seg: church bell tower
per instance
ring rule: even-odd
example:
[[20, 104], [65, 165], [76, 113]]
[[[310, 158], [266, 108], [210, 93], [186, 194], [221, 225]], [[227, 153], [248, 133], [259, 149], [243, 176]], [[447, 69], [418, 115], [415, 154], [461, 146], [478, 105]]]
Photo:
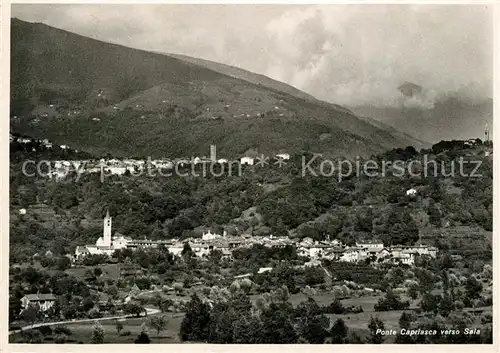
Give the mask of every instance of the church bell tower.
[[111, 246], [111, 242], [112, 224], [112, 219], [110, 216], [109, 211], [108, 209], [106, 215], [104, 219], [103, 234], [103, 238], [104, 246]]

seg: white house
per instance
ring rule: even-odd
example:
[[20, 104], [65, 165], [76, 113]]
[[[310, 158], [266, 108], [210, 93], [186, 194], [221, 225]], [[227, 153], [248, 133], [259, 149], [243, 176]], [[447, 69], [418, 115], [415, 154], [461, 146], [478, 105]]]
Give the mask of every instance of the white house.
[[168, 251], [174, 255], [177, 256], [181, 255], [183, 248], [183, 244], [178, 243], [180, 244], [175, 244], [169, 247], [168, 246]]
[[413, 265], [415, 261], [415, 258], [414, 253], [407, 252], [403, 252], [401, 253], [393, 254], [393, 261], [396, 263], [400, 262], [400, 263], [408, 265]]
[[368, 253], [367, 249], [363, 248], [350, 248], [345, 251], [339, 259], [339, 261], [346, 262], [357, 262], [362, 261], [368, 258]]
[[43, 139], [42, 142], [44, 146], [48, 148], [52, 148], [53, 145], [52, 144], [48, 139]]
[[259, 268], [258, 272], [259, 274], [272, 271], [273, 268], [271, 267], [261, 267], [263, 268]]
[[378, 241], [365, 241], [363, 242], [356, 242], [356, 246], [360, 248], [366, 248], [368, 251], [373, 252], [377, 252], [383, 249], [384, 248], [384, 244], [382, 242]]
[[405, 253], [413, 253], [421, 255], [427, 255], [432, 257], [436, 257], [438, 249], [437, 248], [433, 246], [421, 245], [407, 246], [403, 245], [397, 245], [390, 247], [390, 251], [394, 254]]
[[240, 161], [242, 163], [240, 164], [254, 165], [254, 158], [248, 157], [242, 157]]
[[87, 246], [77, 246], [75, 250], [75, 258], [78, 259], [79, 259], [88, 255], [90, 255], [90, 251], [88, 250]]
[[290, 159], [290, 155], [287, 153], [280, 153], [282, 154], [277, 154], [276, 157], [283, 160], [288, 160]]
[[51, 292], [47, 294], [28, 294], [24, 296], [21, 300], [22, 305], [24, 309], [28, 308], [31, 304], [32, 305], [38, 306], [40, 311], [46, 311], [50, 309], [55, 304], [56, 298]]
[[376, 253], [376, 258], [379, 259], [389, 257], [391, 255], [391, 251], [385, 248], [382, 249]]
[[204, 240], [204, 241], [217, 239], [223, 237], [219, 234], [213, 233], [211, 233], [209, 229], [207, 233], [203, 232], [202, 235], [202, 240]]
[[410, 188], [412, 189], [408, 189], [406, 192], [406, 195], [409, 196], [413, 197], [417, 195], [417, 190], [413, 188]]
[[26, 209], [25, 208], [21, 208], [20, 210], [19, 208], [19, 214], [21, 215], [25, 215], [26, 213]]
[[190, 244], [191, 248], [197, 257], [201, 257], [205, 256], [209, 254], [211, 250], [210, 251], [210, 247], [208, 244], [200, 243], [198, 244]]

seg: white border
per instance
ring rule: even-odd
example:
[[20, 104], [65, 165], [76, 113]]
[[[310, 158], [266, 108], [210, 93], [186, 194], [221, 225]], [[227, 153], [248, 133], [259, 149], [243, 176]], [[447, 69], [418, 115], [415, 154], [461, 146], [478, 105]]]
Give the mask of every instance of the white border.
[[[0, 182], [1, 222], [2, 253], [0, 265], [0, 276], [2, 288], [0, 294], [4, 314], [0, 325], [1, 339], [0, 351], [15, 352], [84, 352], [91, 349], [96, 353], [119, 350], [123, 352], [165, 351], [186, 352], [232, 352], [236, 350], [240, 353], [263, 351], [280, 353], [301, 352], [305, 353], [312, 351], [329, 353], [333, 351], [352, 352], [366, 352], [376, 350], [384, 350], [384, 352], [419, 351], [441, 351], [457, 353], [462, 352], [500, 352], [498, 330], [499, 305], [496, 305], [498, 298], [499, 262], [497, 254], [499, 243], [495, 232], [500, 226], [500, 211], [498, 205], [500, 181], [496, 176], [500, 174], [500, 155], [494, 152], [494, 179], [493, 183], [494, 203], [493, 207], [494, 215], [493, 247], [494, 289], [494, 318], [493, 323], [494, 345], [367, 345], [224, 345], [202, 344], [154, 344], [146, 345], [124, 344], [88, 345], [66, 344], [62, 345], [52, 344], [8, 344], [8, 259], [9, 243], [8, 239], [9, 219], [9, 152], [8, 136], [9, 128], [10, 42], [10, 3], [4, 0], [1, 5], [1, 16], [0, 20], [1, 34], [0, 42], [1, 62], [0, 80], [1, 84], [0, 99], [1, 117], [0, 134], [2, 170]], [[500, 62], [499, 48], [500, 22], [500, 6], [497, 1], [431, 1], [427, 0], [415, 1], [377, 1], [371, 0], [359, 1], [316, 1], [312, 2], [302, 1], [267, 1], [261, 0], [247, 1], [243, 0], [223, 1], [181, 1], [149, 0], [145, 1], [117, 0], [100, 1], [96, 0], [80, 1], [61, 0], [45, 1], [32, 1], [19, 0], [11, 3], [16, 4], [57, 4], [61, 3], [74, 4], [184, 4], [310, 4], [404, 4], [482, 5], [494, 5], [493, 12], [494, 20], [494, 105], [493, 141], [500, 139], [500, 124], [495, 123], [500, 114], [500, 104], [496, 99], [500, 93], [500, 83], [498, 77]]]

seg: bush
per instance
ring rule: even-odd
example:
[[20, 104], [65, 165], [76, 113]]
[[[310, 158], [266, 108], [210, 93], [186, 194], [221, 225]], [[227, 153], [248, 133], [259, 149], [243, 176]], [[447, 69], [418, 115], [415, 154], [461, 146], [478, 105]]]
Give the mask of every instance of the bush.
[[60, 335], [56, 335], [54, 339], [54, 343], [59, 343], [59, 344], [67, 342], [67, 336], [63, 334], [58, 334]]
[[150, 343], [150, 339], [148, 335], [145, 332], [141, 332], [141, 333], [134, 342], [134, 343], [139, 344], [148, 344]]
[[323, 307], [323, 312], [329, 314], [343, 314], [345, 311], [345, 309], [339, 299], [335, 299], [330, 305]]
[[125, 331], [121, 331], [119, 335], [120, 336], [130, 336], [131, 334], [132, 333], [128, 330], [123, 330]]
[[347, 308], [346, 307], [345, 313], [354, 313], [352, 314], [360, 313], [364, 311], [362, 307], [360, 306], [351, 306]]
[[63, 334], [67, 336], [73, 335], [72, 334], [72, 332], [68, 327], [64, 326], [58, 326], [53, 329], [54, 334]]
[[42, 326], [38, 328], [38, 330], [41, 334], [45, 336], [49, 336], [52, 335], [52, 328], [49, 326]]
[[385, 298], [380, 298], [378, 302], [374, 306], [374, 311], [383, 311], [400, 310], [404, 310], [408, 308], [410, 304], [408, 301], [401, 301], [398, 296], [395, 295], [392, 291], [388, 291]]
[[481, 323], [484, 324], [492, 323], [493, 319], [492, 315], [489, 313], [484, 313], [481, 317]]
[[88, 314], [89, 318], [101, 318], [103, 316], [101, 312], [98, 310], [94, 308], [90, 310]]
[[43, 339], [41, 334], [39, 331], [35, 330], [30, 330], [32, 331], [26, 331], [22, 332], [22, 335], [25, 341], [27, 341], [27, 343], [42, 343]]

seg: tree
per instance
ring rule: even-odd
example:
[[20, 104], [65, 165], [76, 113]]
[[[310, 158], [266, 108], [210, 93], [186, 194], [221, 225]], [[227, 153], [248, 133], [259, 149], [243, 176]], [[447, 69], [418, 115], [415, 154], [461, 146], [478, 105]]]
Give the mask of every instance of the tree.
[[377, 344], [381, 344], [384, 340], [384, 339], [382, 335], [377, 333], [377, 329], [384, 330], [385, 326], [383, 322], [377, 317], [375, 317], [371, 316], [370, 321], [368, 327], [370, 331], [369, 343]]
[[298, 336], [292, 324], [292, 319], [290, 311], [285, 308], [286, 302], [279, 305], [271, 303], [270, 307], [263, 312], [261, 316], [262, 325], [261, 336], [261, 343], [286, 344], [292, 344], [297, 342]]
[[93, 272], [94, 272], [95, 277], [99, 277], [101, 276], [103, 272], [101, 268], [99, 267], [95, 267]]
[[392, 290], [388, 290], [386, 294], [385, 298], [380, 298], [378, 302], [374, 306], [374, 310], [377, 311], [381, 311], [400, 310], [405, 309], [409, 307], [409, 302], [407, 301], [401, 301], [399, 297]]
[[428, 210], [429, 220], [431, 224], [437, 227], [441, 227], [441, 213], [433, 199], [430, 200]]
[[134, 342], [136, 344], [148, 344], [150, 343], [150, 339], [147, 333], [145, 332], [141, 332], [138, 336]]
[[328, 328], [330, 323], [329, 319], [321, 313], [321, 309], [314, 299], [310, 298], [308, 300], [299, 304], [296, 309], [297, 322], [297, 331], [302, 338], [306, 339], [309, 343], [316, 344], [324, 343], [325, 340], [328, 335]]
[[122, 323], [119, 321], [117, 321], [115, 326], [118, 336], [123, 329], [124, 328]]
[[260, 320], [257, 316], [249, 315], [241, 315], [235, 319], [232, 323], [233, 333], [232, 340], [234, 344], [241, 344], [260, 343], [260, 336], [262, 324]]
[[187, 241], [186, 243], [184, 243], [183, 249], [181, 253], [181, 254], [184, 259], [192, 257], [195, 254]]
[[161, 312], [165, 312], [169, 310], [169, 309], [174, 303], [174, 301], [170, 299], [166, 299], [162, 300], [160, 308]]
[[202, 302], [199, 297], [195, 293], [187, 305], [186, 312], [180, 327], [180, 338], [184, 341], [205, 341], [208, 339], [210, 322], [211, 321], [210, 314], [210, 309], [208, 304]]
[[21, 316], [23, 320], [33, 325], [38, 315], [39, 311], [38, 307], [30, 304], [27, 308], [22, 311]]
[[240, 284], [238, 280], [236, 280], [232, 282], [229, 288], [229, 289], [231, 293], [235, 293], [240, 290]]
[[161, 331], [165, 330], [166, 327], [168, 323], [167, 317], [163, 315], [159, 316], [151, 316], [146, 324], [153, 329], [157, 331], [157, 337]]
[[418, 295], [418, 285], [411, 284], [407, 289], [407, 295], [413, 300], [417, 299]]
[[247, 294], [249, 293], [252, 288], [252, 282], [250, 279], [246, 278], [245, 278], [240, 281], [240, 288]]
[[415, 319], [416, 319], [414, 314], [409, 312], [403, 312], [400, 317], [399, 322], [400, 329], [401, 328], [409, 329], [411, 325], [411, 323], [415, 321]]
[[96, 344], [102, 344], [104, 341], [104, 330], [100, 322], [98, 321], [96, 321], [93, 327], [92, 337], [91, 339], [91, 343]]
[[344, 321], [340, 318], [335, 321], [330, 331], [330, 334], [332, 338], [332, 343], [337, 344], [342, 344], [346, 343], [348, 332], [348, 328]]
[[124, 313], [131, 315], [134, 315], [138, 317], [143, 313], [145, 312], [145, 311], [144, 307], [140, 306], [139, 304], [133, 303], [126, 303], [123, 309]]
[[19, 297], [11, 294], [9, 297], [9, 322], [15, 321], [17, 318], [22, 309], [22, 306], [21, 301]]
[[431, 294], [432, 293], [425, 293], [422, 298], [422, 299], [420, 303], [420, 308], [425, 312], [433, 312], [436, 314], [438, 311], [440, 299], [440, 296]]
[[308, 267], [304, 270], [305, 280], [306, 280], [306, 284], [311, 286], [313, 285], [320, 284], [324, 282], [324, 271], [319, 267]]
[[111, 297], [116, 298], [118, 295], [118, 289], [115, 285], [111, 285], [106, 288], [107, 295], [108, 293]]
[[162, 304], [163, 302], [163, 298], [160, 293], [155, 293], [152, 299], [152, 303], [159, 309], [164, 313]]
[[479, 298], [480, 295], [482, 290], [482, 284], [478, 281], [472, 276], [471, 276], [469, 277], [468, 277], [465, 283], [466, 296], [470, 299], [472, 300], [478, 298]]
[[454, 309], [454, 304], [450, 294], [446, 292], [445, 292], [439, 302], [439, 312], [443, 317], [447, 317]]
[[71, 266], [71, 260], [66, 256], [60, 256], [56, 261], [56, 266], [59, 271], [63, 271], [70, 268]]
[[177, 282], [173, 284], [173, 287], [176, 294], [177, 295], [181, 292], [183, 288], [183, 284], [178, 282]]

